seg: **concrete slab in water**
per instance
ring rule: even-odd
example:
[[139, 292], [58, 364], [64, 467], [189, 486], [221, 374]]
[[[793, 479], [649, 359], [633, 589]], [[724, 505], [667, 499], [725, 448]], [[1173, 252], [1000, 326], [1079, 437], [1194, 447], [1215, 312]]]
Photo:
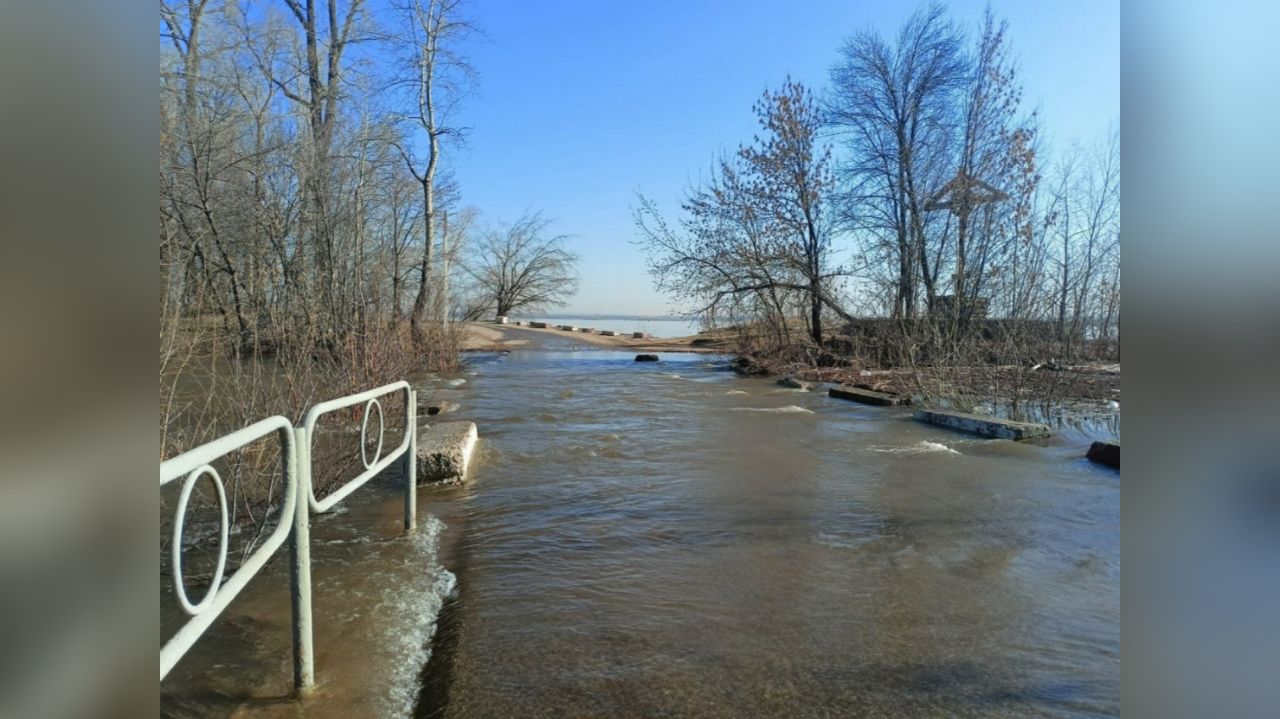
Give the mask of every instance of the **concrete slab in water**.
[[1087, 458], [1092, 461], [1119, 469], [1120, 467], [1120, 446], [1119, 442], [1110, 442], [1094, 441], [1090, 447], [1087, 454]]
[[882, 406], [889, 406], [910, 405], [910, 397], [845, 385], [830, 388], [829, 397], [844, 399], [871, 405]]
[[461, 421], [435, 424], [421, 431], [418, 436], [417, 459], [418, 482], [436, 482], [457, 483], [465, 481], [471, 456], [479, 437], [475, 423], [470, 421]]
[[990, 416], [943, 410], [915, 410], [914, 419], [949, 428], [995, 438], [1019, 440], [1052, 436], [1052, 432], [1046, 425], [1001, 419]]

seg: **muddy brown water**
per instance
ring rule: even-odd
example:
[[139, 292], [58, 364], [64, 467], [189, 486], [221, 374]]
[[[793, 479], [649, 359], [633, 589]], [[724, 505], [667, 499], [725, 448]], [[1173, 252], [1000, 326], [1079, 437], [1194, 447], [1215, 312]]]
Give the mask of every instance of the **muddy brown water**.
[[584, 716], [1094, 716], [1119, 714], [1119, 474], [1082, 459], [1090, 438], [1115, 430], [1113, 420], [1064, 432], [1039, 445], [981, 440], [912, 422], [909, 411], [866, 407], [727, 373], [723, 358], [665, 353], [661, 362], [636, 364], [632, 354], [582, 348], [557, 337], [530, 351], [473, 357], [466, 387], [435, 392], [462, 407], [438, 419], [474, 419], [482, 436], [470, 485], [419, 492], [426, 529], [411, 541], [399, 536], [395, 479], [373, 486], [342, 515], [316, 523], [317, 666], [322, 694], [300, 705], [289, 701], [288, 578], [283, 561], [243, 596], [161, 688], [168, 715], [535, 717]]

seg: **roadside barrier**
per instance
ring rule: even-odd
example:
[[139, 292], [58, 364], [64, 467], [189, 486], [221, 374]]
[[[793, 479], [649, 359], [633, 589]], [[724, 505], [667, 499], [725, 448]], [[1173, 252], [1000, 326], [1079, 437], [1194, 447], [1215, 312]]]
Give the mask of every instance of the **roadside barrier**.
[[[182, 479], [173, 525], [171, 549], [171, 577], [175, 596], [184, 611], [191, 617], [160, 649], [160, 677], [161, 681], [194, 645], [223, 610], [261, 570], [286, 541], [290, 540], [294, 686], [303, 695], [315, 686], [313, 630], [311, 605], [310, 516], [327, 512], [399, 459], [405, 463], [404, 527], [407, 534], [416, 530], [417, 393], [407, 382], [401, 381], [320, 403], [308, 409], [300, 426], [294, 427], [287, 418], [278, 415], [259, 421], [160, 463], [160, 486]], [[228, 555], [229, 522], [226, 489], [213, 461], [273, 434], [279, 439], [284, 492], [276, 526], [224, 583], [223, 577]], [[324, 415], [363, 403], [360, 439], [362, 472], [322, 499], [315, 496], [311, 455], [319, 419]], [[182, 564], [183, 532], [189, 499], [197, 483], [206, 476], [213, 486], [219, 509], [218, 554], [214, 574], [203, 596], [193, 603], [185, 588]], [[401, 393], [405, 396], [405, 436], [395, 449], [383, 456], [386, 422], [380, 399]], [[369, 425], [374, 414], [377, 418], [377, 448], [369, 458]]]

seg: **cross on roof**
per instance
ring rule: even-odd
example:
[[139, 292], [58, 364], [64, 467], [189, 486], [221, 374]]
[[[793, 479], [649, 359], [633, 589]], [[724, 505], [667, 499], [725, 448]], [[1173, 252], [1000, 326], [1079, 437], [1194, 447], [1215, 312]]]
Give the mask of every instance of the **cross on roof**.
[[925, 210], [947, 209], [958, 215], [979, 205], [1009, 199], [1007, 194], [982, 181], [967, 175], [963, 170], [926, 201]]

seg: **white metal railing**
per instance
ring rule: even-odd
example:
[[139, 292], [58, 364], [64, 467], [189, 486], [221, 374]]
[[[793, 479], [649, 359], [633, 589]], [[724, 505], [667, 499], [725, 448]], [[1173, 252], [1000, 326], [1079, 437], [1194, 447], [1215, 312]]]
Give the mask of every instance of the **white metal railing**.
[[[171, 551], [171, 566], [174, 591], [182, 607], [191, 618], [160, 649], [160, 679], [165, 676], [253, 576], [257, 574], [287, 538], [294, 523], [299, 494], [295, 432], [289, 420], [281, 416], [273, 416], [162, 462], [160, 466], [160, 486], [185, 476], [175, 513]], [[273, 433], [279, 435], [284, 483], [284, 503], [275, 529], [223, 585], [222, 580], [227, 558], [229, 524], [225, 489], [221, 478], [210, 462]], [[219, 552], [215, 573], [203, 598], [196, 603], [191, 603], [185, 589], [182, 566], [183, 531], [188, 500], [196, 482], [203, 476], [208, 476], [216, 489], [220, 507]]]
[[[415, 406], [416, 394], [407, 382], [399, 381], [360, 393], [320, 403], [312, 407], [306, 414], [301, 427], [307, 433], [301, 445], [306, 457], [300, 464], [306, 476], [303, 480], [311, 510], [318, 513], [327, 512], [347, 496], [378, 474], [398, 458], [408, 454], [410, 477], [416, 469], [416, 434], [413, 430], [416, 418]], [[322, 415], [365, 402], [360, 439], [363, 472], [321, 500], [316, 497], [311, 480], [310, 452], [316, 424]], [[379, 398], [402, 391], [405, 395], [405, 434], [399, 446], [385, 457], [380, 456], [383, 448], [386, 422]], [[378, 443], [374, 458], [370, 460], [367, 455], [369, 421], [374, 409], [378, 414]], [[415, 524], [412, 501], [414, 492], [406, 492], [405, 529], [412, 529]], [[409, 487], [413, 489], [415, 482], [408, 482]]]
[[[311, 598], [309, 530], [311, 512], [325, 513], [400, 458], [405, 458], [404, 526], [407, 533], [416, 530], [416, 454], [417, 440], [416, 393], [407, 382], [402, 381], [314, 405], [306, 414], [301, 425], [295, 428], [286, 417], [272, 416], [160, 463], [160, 486], [185, 476], [175, 512], [171, 552], [171, 563], [174, 592], [182, 608], [192, 617], [161, 647], [160, 672], [161, 681], [253, 577], [257, 574], [286, 540], [291, 538], [292, 634], [295, 688], [302, 694], [314, 687], [314, 655]], [[222, 582], [228, 551], [229, 520], [225, 487], [212, 461], [274, 433], [280, 435], [284, 497], [277, 526], [226, 581]], [[316, 424], [320, 416], [364, 402], [360, 439], [361, 460], [364, 471], [321, 500], [314, 495], [311, 454]], [[219, 503], [219, 553], [214, 575], [203, 598], [193, 603], [186, 591], [182, 571], [182, 538], [188, 501], [197, 481], [207, 475], [213, 484]], [[386, 421], [379, 398], [404, 391], [406, 405], [404, 438], [396, 449], [382, 457]], [[378, 417], [378, 443], [372, 460], [368, 458], [369, 421], [375, 411]]]

